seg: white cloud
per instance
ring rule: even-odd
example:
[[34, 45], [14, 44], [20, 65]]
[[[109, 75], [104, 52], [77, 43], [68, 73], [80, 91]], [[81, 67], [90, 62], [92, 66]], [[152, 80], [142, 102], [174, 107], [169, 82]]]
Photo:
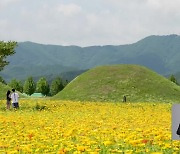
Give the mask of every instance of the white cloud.
[[2, 9], [8, 6], [9, 5], [10, 5], [16, 2], [20, 1], [22, 0], [0, 0], [0, 9]]
[[75, 14], [77, 14], [81, 12], [81, 7], [77, 5], [72, 3], [73, 4], [68, 4], [64, 5], [66, 4], [61, 4], [57, 7], [57, 11], [64, 14], [66, 16], [71, 16]]
[[[164, 35], [172, 33], [176, 33], [179, 34], [180, 20], [180, 10], [178, 7], [180, 4], [180, 0], [106, 0], [71, 0], [67, 1], [59, 0], [43, 0], [39, 1], [33, 0], [20, 1], [16, 4], [17, 0], [0, 0], [0, 4], [6, 5], [7, 9], [1, 10], [0, 17], [0, 40], [5, 40], [28, 41], [26, 40], [42, 43], [55, 44], [72, 45], [72, 44], [84, 46], [94, 45], [117, 44], [133, 43], [149, 35]], [[15, 4], [17, 5], [9, 5], [11, 4]]]
[[157, 0], [147, 0], [148, 5], [150, 5], [152, 7], [157, 8], [161, 8], [161, 2]]
[[160, 8], [164, 8], [165, 7], [167, 9], [178, 8], [180, 3], [180, 1], [178, 0], [172, 0], [174, 1], [170, 0], [162, 0], [164, 1], [160, 0], [147, 0], [147, 3], [152, 6]]

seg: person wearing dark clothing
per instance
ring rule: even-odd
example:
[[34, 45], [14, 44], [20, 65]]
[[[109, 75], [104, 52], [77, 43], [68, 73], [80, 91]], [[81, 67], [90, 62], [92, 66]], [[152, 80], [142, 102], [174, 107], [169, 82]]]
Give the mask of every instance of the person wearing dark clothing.
[[126, 96], [123, 96], [123, 102], [126, 102]]
[[11, 95], [9, 94], [11, 94], [10, 90], [8, 90], [6, 96], [6, 108], [9, 109], [10, 109], [11, 101]]

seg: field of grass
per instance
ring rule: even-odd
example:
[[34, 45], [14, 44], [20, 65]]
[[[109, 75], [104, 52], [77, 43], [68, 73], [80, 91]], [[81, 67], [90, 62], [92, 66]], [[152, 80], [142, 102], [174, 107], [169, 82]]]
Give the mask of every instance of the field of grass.
[[66, 153], [99, 153], [103, 154], [108, 153], [146, 153], [150, 152], [169, 153], [178, 152], [180, 147], [180, 142], [171, 140], [171, 108], [172, 104], [166, 103], [124, 103], [126, 104], [120, 103], [81, 102], [65, 101], [55, 101], [40, 99], [35, 100], [31, 99], [23, 100], [20, 100], [20, 109], [16, 111], [14, 110], [5, 110], [5, 101], [0, 101], [0, 153], [57, 153], [61, 154]]

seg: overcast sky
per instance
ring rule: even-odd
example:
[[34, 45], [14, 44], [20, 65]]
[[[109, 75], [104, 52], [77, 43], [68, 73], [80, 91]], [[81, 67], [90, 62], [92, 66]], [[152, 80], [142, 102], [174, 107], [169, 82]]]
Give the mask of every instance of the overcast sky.
[[23, 41], [31, 41], [39, 43], [47, 44], [70, 45], [88, 46], [95, 45], [116, 45], [133, 43], [149, 35], [157, 35], [180, 34], [180, 0], [0, 0], [0, 40], [13, 40], [22, 42]]

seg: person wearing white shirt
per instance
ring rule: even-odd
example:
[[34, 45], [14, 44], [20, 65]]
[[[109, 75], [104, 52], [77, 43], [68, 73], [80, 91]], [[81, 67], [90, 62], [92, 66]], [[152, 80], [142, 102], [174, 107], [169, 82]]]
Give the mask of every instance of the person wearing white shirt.
[[15, 89], [12, 89], [12, 93], [13, 92], [11, 95], [12, 105], [13, 108], [19, 108], [19, 104], [18, 100], [19, 96], [18, 93], [15, 92]]

